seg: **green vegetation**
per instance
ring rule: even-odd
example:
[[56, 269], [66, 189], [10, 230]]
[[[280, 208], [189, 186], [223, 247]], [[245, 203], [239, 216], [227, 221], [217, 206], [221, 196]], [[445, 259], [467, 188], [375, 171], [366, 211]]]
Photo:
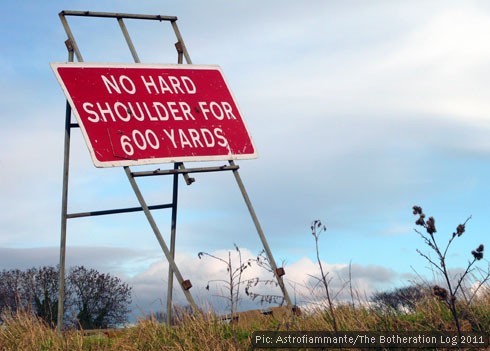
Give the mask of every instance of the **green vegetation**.
[[[269, 316], [262, 316], [249, 325], [240, 325], [240, 318], [235, 326], [221, 320], [216, 314], [198, 315], [186, 315], [174, 326], [168, 326], [153, 319], [141, 320], [134, 326], [123, 329], [103, 331], [88, 335], [82, 331], [68, 331], [60, 335], [41, 319], [30, 314], [22, 313], [4, 316], [4, 323], [0, 330], [0, 350], [108, 350], [128, 351], [163, 350], [250, 350], [250, 338], [253, 331], [275, 330], [284, 331], [334, 331], [329, 308], [318, 308], [311, 311], [303, 311], [302, 315], [284, 314], [279, 317]], [[389, 311], [376, 305], [358, 304], [354, 307], [350, 305], [336, 305], [335, 310], [337, 328], [342, 331], [457, 331], [451, 313], [443, 301], [436, 296], [427, 295], [415, 303], [412, 311], [404, 312], [393, 309]], [[490, 292], [475, 297], [464, 315], [459, 318], [462, 331], [475, 331], [490, 332]]]

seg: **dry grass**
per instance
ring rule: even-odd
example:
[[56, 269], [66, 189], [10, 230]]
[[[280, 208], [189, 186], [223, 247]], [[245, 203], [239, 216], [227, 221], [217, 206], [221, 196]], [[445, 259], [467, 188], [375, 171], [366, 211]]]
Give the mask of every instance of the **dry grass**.
[[0, 350], [23, 350], [27, 351], [34, 350], [38, 351], [77, 350], [82, 350], [83, 338], [82, 334], [75, 332], [68, 332], [62, 336], [58, 335], [55, 330], [51, 328], [43, 321], [27, 313], [19, 313], [15, 314], [10, 314], [4, 315], [4, 323], [0, 328]]
[[[253, 331], [264, 330], [295, 331], [334, 331], [333, 325], [327, 309], [317, 308], [310, 311], [304, 311], [301, 316], [282, 314], [275, 317], [265, 316], [243, 326], [239, 322], [235, 324], [224, 323], [215, 314], [195, 315], [186, 315], [178, 325], [170, 327], [153, 319], [139, 321], [135, 326], [113, 333], [103, 333], [87, 336], [81, 331], [69, 331], [60, 335], [42, 321], [25, 313], [4, 316], [5, 322], [0, 328], [0, 350], [68, 350], [72, 351], [83, 350], [131, 351], [162, 350], [250, 350], [250, 338]], [[337, 324], [341, 331], [442, 331], [455, 330], [451, 315], [446, 306], [436, 299], [429, 297], [417, 305], [415, 311], [408, 313], [385, 311], [361, 305], [354, 307], [346, 305], [336, 307]], [[473, 302], [464, 312], [461, 317], [464, 330], [490, 332], [490, 293]]]

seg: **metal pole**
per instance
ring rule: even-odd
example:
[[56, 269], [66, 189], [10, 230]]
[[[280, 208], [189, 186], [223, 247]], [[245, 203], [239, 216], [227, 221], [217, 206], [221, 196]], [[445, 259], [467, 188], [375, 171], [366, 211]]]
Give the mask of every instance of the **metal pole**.
[[[172, 209], [172, 221], [170, 229], [170, 255], [175, 259], [175, 238], [177, 230], [177, 203], [179, 196], [179, 177], [178, 173], [174, 173], [173, 182]], [[174, 272], [169, 264], [168, 268], [167, 305], [167, 325], [172, 325], [172, 302], [174, 283]], [[178, 41], [175, 45], [177, 52], [177, 62], [179, 65], [183, 63], [183, 56], [184, 52], [182, 49], [182, 42]], [[174, 172], [185, 165], [180, 162], [176, 162], [174, 165]], [[192, 183], [188, 174], [184, 172], [184, 179], [189, 186]]]
[[[175, 257], [176, 231], [177, 218], [178, 200], [178, 181], [179, 175], [174, 173], [173, 178], [173, 194], [172, 203], [171, 226], [170, 253], [173, 260]], [[172, 307], [173, 287], [174, 273], [172, 269], [169, 264], [168, 277], [167, 306], [166, 309], [166, 319], [167, 325], [171, 325], [172, 315]], [[179, 169], [179, 163], [174, 163], [174, 169]]]
[[[64, 14], [64, 12], [60, 12], [59, 15], [61, 21], [67, 35], [70, 42], [72, 52], [73, 51], [74, 51], [77, 58], [78, 62], [82, 62], [84, 61], [82, 56], [69, 25]], [[68, 62], [73, 62], [73, 59], [70, 61]]]
[[[175, 256], [176, 226], [177, 222], [178, 196], [178, 173], [174, 173], [173, 180], [173, 194], [172, 203], [171, 226], [171, 231], [170, 252], [173, 260]], [[172, 309], [173, 289], [173, 285], [174, 273], [172, 269], [169, 264], [168, 277], [167, 304], [166, 309], [166, 321], [167, 325], [171, 325], [172, 319]], [[183, 53], [182, 46], [179, 40], [175, 45], [178, 55], [178, 64], [183, 64]], [[184, 164], [180, 163], [174, 163], [174, 171], [177, 171]], [[189, 178], [188, 173], [183, 176]]]
[[124, 37], [134, 59], [135, 63], [140, 63], [140, 60], [131, 38], [123, 20], [121, 17], [118, 17], [117, 20], [119, 24]]
[[[57, 326], [57, 331], [61, 334], [63, 323], [64, 306], [65, 286], [65, 268], [66, 246], [67, 218], [68, 190], [69, 168], [70, 147], [71, 127], [71, 107], [67, 100], [66, 104], [65, 119], [64, 157], [63, 174], [62, 197], [61, 222], [60, 256], [59, 261], [59, 283], [58, 303]], [[73, 62], [74, 57], [74, 53], [71, 41], [67, 39], [68, 58], [69, 62]]]
[[[281, 289], [286, 302], [288, 306], [293, 306], [292, 302], [287, 291], [282, 278], [277, 271], [277, 266], [269, 246], [254, 209], [240, 176], [238, 170], [233, 170], [234, 176], [242, 194], [251, 216], [255, 225], [258, 234], [262, 242], [264, 249], [269, 260], [270, 265]], [[229, 163], [231, 166], [235, 166], [234, 160], [230, 160]]]
[[171, 21], [171, 24], [173, 28], [175, 34], [179, 43], [180, 43], [184, 57], [185, 57], [186, 61], [188, 64], [192, 64], [192, 62], [189, 54], [186, 47], [179, 29], [177, 25], [176, 21]]
[[157, 239], [169, 263], [169, 266], [173, 271], [189, 303], [194, 311], [198, 311], [197, 305], [196, 305], [192, 296], [188, 290], [191, 286], [189, 281], [184, 281], [184, 280], [174, 260], [171, 255], [171, 253], [163, 238], [153, 217], [145, 201], [143, 196], [138, 187], [135, 180], [131, 174], [131, 169], [127, 166], [124, 167], [125, 172], [138, 200]]
[[104, 18], [121, 18], [134, 19], [147, 20], [168, 21], [176, 21], [178, 18], [175, 16], [151, 15], [132, 14], [124, 13], [107, 12], [81, 11], [64, 10], [60, 12], [60, 15], [67, 16], [97, 17]]

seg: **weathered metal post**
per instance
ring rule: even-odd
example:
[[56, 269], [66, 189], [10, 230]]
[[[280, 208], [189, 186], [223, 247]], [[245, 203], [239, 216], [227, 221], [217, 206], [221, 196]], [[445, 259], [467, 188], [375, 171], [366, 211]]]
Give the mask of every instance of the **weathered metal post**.
[[[59, 281], [58, 302], [57, 325], [57, 331], [62, 332], [64, 309], [65, 283], [65, 269], [66, 247], [67, 219], [68, 191], [69, 167], [71, 128], [71, 107], [67, 100], [66, 104], [65, 119], [64, 153], [63, 175], [62, 194], [61, 225], [60, 253], [59, 262]], [[74, 55], [74, 51], [69, 39], [65, 42], [68, 52], [68, 61], [73, 63]]]
[[[175, 259], [176, 232], [177, 219], [178, 197], [178, 179], [179, 175], [177, 173], [173, 175], [173, 194], [172, 203], [171, 226], [170, 253], [172, 259]], [[174, 273], [172, 268], [169, 264], [168, 273], [168, 285], [167, 294], [166, 317], [166, 321], [168, 325], [171, 325], [172, 317], [172, 307], [173, 289], [173, 285]], [[177, 170], [179, 167], [179, 163], [174, 163], [174, 170]]]
[[[283, 281], [282, 276], [284, 273], [284, 268], [278, 269], [278, 268], [269, 246], [259, 221], [252, 204], [239, 173], [237, 169], [232, 171], [244, 199], [253, 221], [263, 246], [271, 267], [280, 287], [287, 305], [292, 307], [293, 305]], [[232, 166], [236, 166], [233, 160], [228, 162]]]
[[[175, 259], [176, 232], [177, 220], [178, 198], [178, 173], [173, 174], [173, 194], [172, 203], [171, 226], [170, 253], [173, 259]], [[166, 307], [166, 321], [167, 325], [171, 325], [172, 321], [173, 306], [172, 302], [173, 298], [173, 286], [174, 272], [169, 264], [168, 273], [167, 302]], [[175, 45], [178, 55], [178, 64], [183, 64], [183, 54], [182, 45], [179, 40]], [[178, 170], [180, 166], [181, 168], [182, 163], [174, 163], [174, 170]]]

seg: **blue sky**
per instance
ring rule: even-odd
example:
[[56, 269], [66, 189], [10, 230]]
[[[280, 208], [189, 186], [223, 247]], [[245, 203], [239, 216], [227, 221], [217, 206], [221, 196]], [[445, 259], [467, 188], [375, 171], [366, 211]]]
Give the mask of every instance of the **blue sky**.
[[[314, 243], [309, 228], [313, 219], [322, 219], [329, 229], [320, 238], [320, 253], [339, 285], [350, 261], [359, 289], [367, 292], [407, 283], [417, 273], [430, 277], [431, 273], [415, 249], [425, 247], [413, 230], [415, 222], [410, 208], [416, 203], [435, 218], [442, 243], [471, 214], [465, 235], [456, 242], [450, 257], [454, 269], [463, 267], [476, 247], [488, 238], [489, 219], [490, 129], [490, 6], [485, 1], [304, 1], [233, 2], [225, 1], [72, 1], [40, 2], [30, 0], [2, 4], [0, 69], [1, 145], [0, 210], [0, 268], [21, 268], [58, 263], [65, 98], [48, 64], [66, 60], [65, 35], [57, 14], [63, 9], [175, 15], [194, 64], [220, 64], [234, 93], [259, 152], [259, 159], [240, 162], [240, 171], [277, 262], [285, 261], [289, 288], [311, 280], [307, 274], [316, 274]], [[223, 268], [213, 262], [197, 260], [199, 250], [223, 255], [236, 244], [250, 257], [261, 251], [260, 242], [231, 173], [197, 175], [192, 187], [181, 182], [177, 248], [177, 262], [185, 277], [190, 277], [199, 299], [207, 300], [206, 281], [223, 275]], [[144, 310], [165, 297], [166, 263], [143, 213], [71, 220], [68, 227], [68, 265], [82, 264], [125, 277], [134, 287], [136, 304]], [[138, 205], [122, 169], [94, 169], [82, 137], [74, 130], [72, 147], [69, 212]], [[69, 20], [86, 62], [132, 62], [115, 20], [75, 19]], [[126, 22], [143, 63], [176, 63], [171, 27], [162, 23]], [[149, 203], [168, 202], [171, 198], [170, 178], [140, 181]], [[164, 235], [168, 236], [170, 212], [154, 213]]]

